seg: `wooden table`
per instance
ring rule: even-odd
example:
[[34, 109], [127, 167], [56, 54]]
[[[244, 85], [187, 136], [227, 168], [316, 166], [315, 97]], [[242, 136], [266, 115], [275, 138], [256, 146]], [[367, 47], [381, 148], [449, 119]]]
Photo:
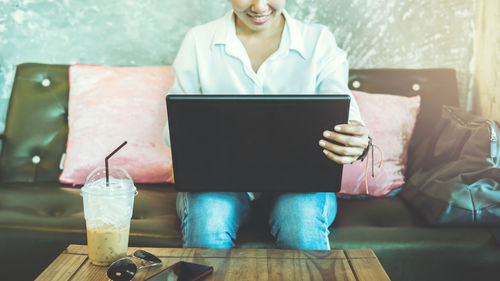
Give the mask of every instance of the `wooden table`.
[[[307, 251], [298, 250], [256, 249], [194, 249], [172, 248], [141, 248], [158, 256], [166, 267], [180, 260], [214, 266], [214, 272], [204, 280], [289, 280], [328, 280], [377, 281], [390, 280], [377, 258], [371, 249], [355, 250]], [[77, 245], [71, 245], [62, 252], [42, 273], [36, 280], [108, 280], [106, 273], [107, 267], [101, 267], [90, 264], [87, 254], [87, 246]], [[134, 279], [139, 281], [157, 272], [161, 267], [142, 269]], [[140, 248], [130, 247], [129, 254]]]

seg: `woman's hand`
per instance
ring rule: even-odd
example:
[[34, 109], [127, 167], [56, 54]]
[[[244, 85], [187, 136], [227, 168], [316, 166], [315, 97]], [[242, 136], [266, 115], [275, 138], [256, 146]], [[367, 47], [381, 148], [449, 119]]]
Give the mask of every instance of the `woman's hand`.
[[364, 125], [357, 121], [350, 120], [347, 124], [343, 124], [335, 126], [335, 131], [324, 131], [323, 134], [324, 139], [319, 141], [319, 145], [324, 148], [323, 153], [331, 160], [340, 164], [350, 164], [356, 161], [363, 153], [363, 152], [368, 145], [369, 139], [368, 140], [369, 131]]

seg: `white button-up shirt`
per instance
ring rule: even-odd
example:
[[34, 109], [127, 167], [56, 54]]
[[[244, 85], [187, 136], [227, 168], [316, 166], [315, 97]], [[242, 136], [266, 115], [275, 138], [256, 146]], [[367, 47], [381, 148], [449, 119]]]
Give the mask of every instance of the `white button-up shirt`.
[[[250, 59], [243, 45], [236, 34], [234, 13], [230, 11], [223, 17], [209, 23], [194, 27], [187, 33], [175, 59], [173, 65], [175, 72], [175, 81], [170, 91], [171, 94], [277, 94], [347, 94], [351, 96], [349, 120], [355, 120], [363, 123], [358, 106], [347, 85], [348, 79], [348, 65], [346, 53], [337, 46], [334, 36], [325, 26], [317, 24], [305, 24], [294, 19], [284, 10], [285, 25], [282, 35], [279, 49], [262, 63], [257, 72], [253, 70]], [[253, 200], [255, 193], [248, 192], [249, 197]], [[164, 138], [168, 141], [168, 127]]]
[[[231, 10], [223, 17], [208, 23], [192, 28], [186, 35], [173, 64], [176, 76], [174, 84], [169, 93], [174, 94], [308, 94], [351, 94], [347, 86], [348, 78], [348, 63], [346, 57], [346, 53], [337, 46], [334, 36], [325, 26], [317, 24], [305, 24], [294, 19], [284, 10], [285, 26], [283, 31], [279, 49], [264, 61], [256, 73], [253, 69], [246, 50], [236, 34], [234, 14]], [[349, 119], [362, 122], [357, 103], [351, 95]]]

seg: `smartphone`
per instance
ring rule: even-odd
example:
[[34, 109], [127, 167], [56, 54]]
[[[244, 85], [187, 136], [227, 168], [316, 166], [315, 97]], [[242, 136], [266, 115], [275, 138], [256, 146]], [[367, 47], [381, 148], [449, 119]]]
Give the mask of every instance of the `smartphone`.
[[213, 267], [205, 265], [193, 263], [188, 262], [180, 261], [166, 268], [161, 271], [150, 277], [145, 279], [149, 281], [193, 281], [200, 280], [206, 276], [213, 272]]

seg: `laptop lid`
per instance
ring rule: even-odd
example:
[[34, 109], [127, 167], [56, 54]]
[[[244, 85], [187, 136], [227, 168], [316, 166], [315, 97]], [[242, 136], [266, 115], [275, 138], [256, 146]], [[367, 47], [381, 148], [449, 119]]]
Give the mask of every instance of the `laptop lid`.
[[340, 190], [342, 171], [343, 166], [327, 159], [318, 143], [324, 130], [333, 130], [334, 125], [347, 123], [350, 99], [350, 95], [202, 95], [168, 95], [166, 99], [176, 191], [224, 191], [239, 192], [262, 191], [285, 192], [335, 192]]

